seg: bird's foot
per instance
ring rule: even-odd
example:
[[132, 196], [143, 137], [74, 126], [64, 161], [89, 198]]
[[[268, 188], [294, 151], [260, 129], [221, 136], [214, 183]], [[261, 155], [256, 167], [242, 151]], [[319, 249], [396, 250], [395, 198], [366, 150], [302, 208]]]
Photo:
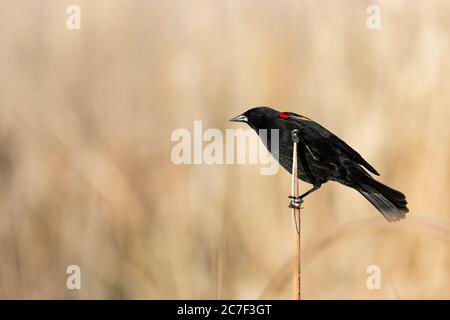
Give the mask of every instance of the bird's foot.
[[299, 196], [289, 196], [289, 199], [291, 199], [289, 206], [289, 208], [294, 209], [302, 209], [301, 204], [303, 203], [303, 199]]

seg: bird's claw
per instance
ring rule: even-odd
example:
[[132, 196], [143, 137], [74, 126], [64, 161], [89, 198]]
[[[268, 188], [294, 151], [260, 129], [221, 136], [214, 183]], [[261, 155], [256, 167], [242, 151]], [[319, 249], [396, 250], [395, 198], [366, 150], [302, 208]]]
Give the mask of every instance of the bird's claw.
[[289, 208], [294, 209], [302, 209], [301, 204], [303, 203], [303, 199], [299, 196], [289, 196], [289, 199], [291, 199], [289, 206]]

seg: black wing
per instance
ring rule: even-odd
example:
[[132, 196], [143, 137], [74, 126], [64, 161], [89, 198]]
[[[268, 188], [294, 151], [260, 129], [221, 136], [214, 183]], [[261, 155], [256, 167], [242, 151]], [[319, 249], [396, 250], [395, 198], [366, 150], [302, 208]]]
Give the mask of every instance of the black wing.
[[362, 166], [375, 175], [380, 175], [367, 161], [363, 159], [361, 155], [352, 148], [342, 140], [332, 133], [325, 128], [320, 125], [316, 122], [306, 117], [293, 113], [289, 113], [289, 119], [292, 119], [298, 123], [302, 127], [306, 127], [315, 133], [315, 136], [319, 136], [325, 139], [327, 142], [332, 144], [351, 159], [357, 163]]

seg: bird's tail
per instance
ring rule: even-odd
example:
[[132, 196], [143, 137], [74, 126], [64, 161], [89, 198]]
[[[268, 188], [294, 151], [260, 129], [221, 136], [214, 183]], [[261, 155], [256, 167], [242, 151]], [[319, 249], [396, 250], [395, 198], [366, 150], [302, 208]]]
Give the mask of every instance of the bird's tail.
[[379, 210], [388, 221], [397, 221], [404, 218], [409, 210], [407, 207], [407, 202], [404, 194], [381, 183], [369, 176], [365, 176], [365, 177], [357, 190], [370, 202]]

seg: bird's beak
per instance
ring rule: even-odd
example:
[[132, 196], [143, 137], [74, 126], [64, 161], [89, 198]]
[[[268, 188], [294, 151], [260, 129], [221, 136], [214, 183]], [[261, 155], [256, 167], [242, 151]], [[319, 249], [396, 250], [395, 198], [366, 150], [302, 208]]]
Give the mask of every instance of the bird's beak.
[[248, 120], [248, 119], [245, 115], [241, 114], [243, 115], [239, 115], [230, 119], [229, 121], [234, 122], [247, 122]]

